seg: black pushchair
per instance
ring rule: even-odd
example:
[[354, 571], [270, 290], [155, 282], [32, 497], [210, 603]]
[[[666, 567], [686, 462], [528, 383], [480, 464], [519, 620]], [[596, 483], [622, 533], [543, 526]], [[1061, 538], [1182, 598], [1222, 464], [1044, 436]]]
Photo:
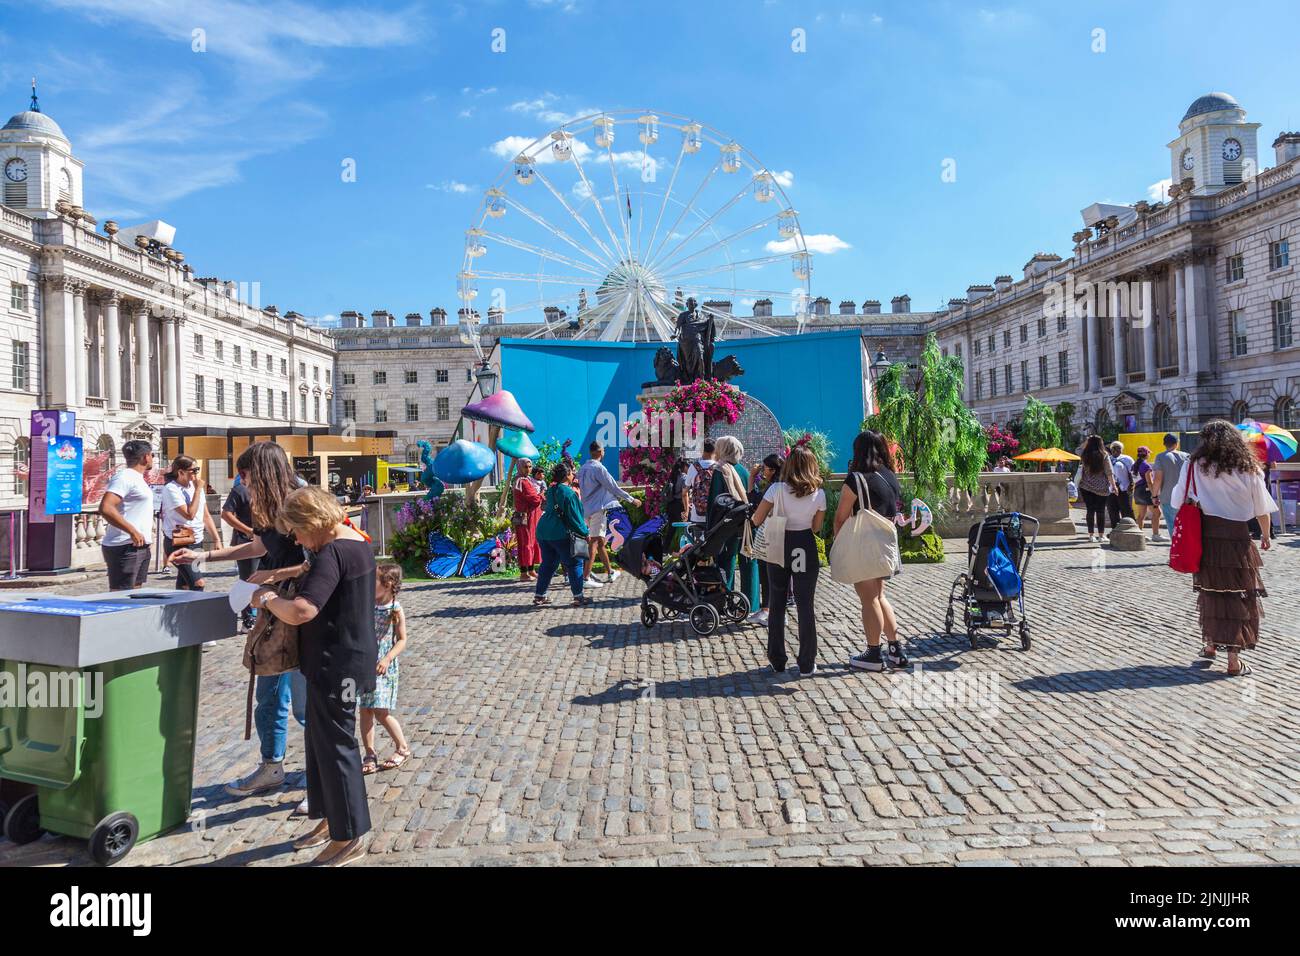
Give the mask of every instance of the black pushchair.
[[667, 542], [673, 527], [666, 522], [658, 529], [640, 535], [640, 528], [626, 541], [617, 558], [624, 569], [646, 583], [641, 602], [641, 621], [646, 628], [654, 627], [662, 614], [666, 621], [686, 618], [697, 635], [706, 636], [715, 632], [724, 620], [741, 623], [751, 612], [749, 600], [745, 594], [727, 589], [716, 560], [724, 548], [741, 534], [751, 511], [749, 503], [738, 503], [729, 496], [719, 496], [711, 512], [714, 520], [698, 541], [687, 545], [680, 553], [665, 555]]
[[[1000, 513], [990, 515], [970, 528], [968, 534], [968, 568], [953, 582], [945, 619], [946, 634], [952, 635], [959, 602], [963, 622], [972, 650], [978, 646], [978, 631], [983, 630], [1002, 630], [1007, 637], [1018, 626], [1022, 649], [1029, 650], [1031, 646], [1030, 625], [1025, 612], [1023, 584], [1027, 567], [1034, 549], [1040, 523], [1037, 518], [1019, 513]], [[994, 547], [999, 531], [1005, 535], [1009, 556], [1021, 578], [1019, 593], [1013, 596], [1004, 596], [994, 585], [988, 574], [987, 565], [990, 550]]]

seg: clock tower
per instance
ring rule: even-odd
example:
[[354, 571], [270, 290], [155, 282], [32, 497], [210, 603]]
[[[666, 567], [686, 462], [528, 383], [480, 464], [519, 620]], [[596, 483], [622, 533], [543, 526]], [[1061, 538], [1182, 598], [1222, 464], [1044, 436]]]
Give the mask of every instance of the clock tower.
[[82, 162], [72, 155], [70, 143], [57, 123], [40, 110], [34, 78], [29, 108], [14, 115], [0, 129], [0, 202], [24, 214], [40, 218], [51, 218], [57, 215], [56, 204], [63, 199], [75, 206], [82, 206]]
[[1246, 122], [1246, 113], [1232, 96], [1221, 92], [1213, 92], [1197, 98], [1188, 109], [1180, 123], [1180, 136], [1168, 144], [1171, 152], [1171, 177], [1175, 184], [1190, 177], [1194, 182], [1193, 195], [1212, 194], [1254, 177], [1259, 171], [1256, 143], [1256, 132], [1261, 124]]

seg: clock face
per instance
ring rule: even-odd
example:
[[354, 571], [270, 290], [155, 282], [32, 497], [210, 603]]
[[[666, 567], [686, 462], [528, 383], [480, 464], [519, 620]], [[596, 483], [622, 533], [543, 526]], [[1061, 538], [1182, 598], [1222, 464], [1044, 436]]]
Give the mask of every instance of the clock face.
[[1236, 161], [1241, 157], [1242, 149], [1240, 142], [1231, 138], [1224, 141], [1222, 153], [1224, 159], [1228, 161]]
[[1189, 150], [1184, 152], [1181, 163], [1183, 169], [1189, 171], [1194, 168], [1194, 154]]
[[27, 168], [26, 163], [21, 159], [15, 158], [9, 160], [4, 167], [5, 178], [13, 182], [24, 182], [27, 178]]

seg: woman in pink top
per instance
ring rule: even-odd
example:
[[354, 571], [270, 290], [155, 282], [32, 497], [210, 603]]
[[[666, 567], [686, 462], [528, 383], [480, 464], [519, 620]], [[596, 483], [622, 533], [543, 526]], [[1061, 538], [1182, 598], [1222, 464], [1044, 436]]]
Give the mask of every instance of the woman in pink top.
[[1241, 651], [1256, 647], [1261, 613], [1258, 599], [1267, 596], [1260, 574], [1263, 559], [1252, 542], [1248, 522], [1257, 517], [1261, 530], [1260, 550], [1270, 550], [1271, 515], [1278, 510], [1267, 491], [1259, 461], [1238, 430], [1228, 422], [1217, 419], [1203, 427], [1197, 449], [1193, 452], [1173, 491], [1171, 505], [1177, 509], [1190, 497], [1202, 510], [1202, 554], [1200, 570], [1193, 578], [1203, 639], [1202, 658], [1214, 659], [1219, 648], [1228, 650], [1227, 672], [1231, 677], [1250, 673], [1250, 667], [1238, 659]]

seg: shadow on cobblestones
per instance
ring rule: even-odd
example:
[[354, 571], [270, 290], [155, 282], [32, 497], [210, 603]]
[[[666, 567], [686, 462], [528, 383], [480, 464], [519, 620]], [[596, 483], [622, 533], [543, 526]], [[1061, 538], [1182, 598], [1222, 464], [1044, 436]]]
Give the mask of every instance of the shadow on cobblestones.
[[746, 671], [712, 677], [646, 682], [623, 679], [616, 682], [604, 691], [596, 694], [575, 696], [572, 701], [575, 705], [598, 707], [638, 700], [691, 699], [727, 697], [787, 696], [795, 692], [795, 682], [789, 674], [775, 675], [767, 666]]
[[1175, 666], [1138, 665], [1133, 667], [1104, 670], [1087, 670], [1040, 676], [1012, 682], [1012, 686], [1022, 690], [1047, 693], [1090, 693], [1160, 687], [1174, 687], [1204, 682], [1220, 677], [1228, 677], [1225, 673], [1208, 673], [1203, 669]]

